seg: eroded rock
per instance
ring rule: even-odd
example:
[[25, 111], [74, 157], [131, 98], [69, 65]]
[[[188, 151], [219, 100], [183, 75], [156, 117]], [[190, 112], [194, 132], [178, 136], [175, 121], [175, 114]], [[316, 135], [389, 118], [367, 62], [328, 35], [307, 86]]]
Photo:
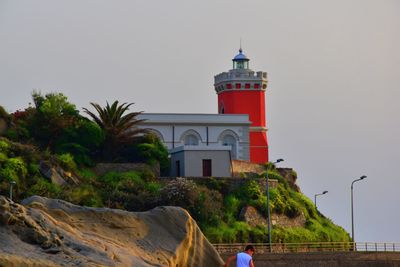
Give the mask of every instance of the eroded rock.
[[[43, 262], [43, 266], [136, 266], [140, 267], [157, 266], [189, 266], [221, 266], [223, 262], [219, 255], [203, 235], [195, 222], [185, 210], [177, 207], [159, 207], [147, 212], [141, 212], [135, 213], [112, 209], [80, 207], [64, 201], [44, 198], [35, 196], [23, 201], [24, 205], [12, 204], [4, 197], [0, 196], [0, 217], [2, 225], [0, 227], [0, 266], [5, 265], [13, 260], [19, 261], [23, 259], [23, 266], [34, 266], [39, 262]], [[11, 217], [14, 223], [9, 224]]]

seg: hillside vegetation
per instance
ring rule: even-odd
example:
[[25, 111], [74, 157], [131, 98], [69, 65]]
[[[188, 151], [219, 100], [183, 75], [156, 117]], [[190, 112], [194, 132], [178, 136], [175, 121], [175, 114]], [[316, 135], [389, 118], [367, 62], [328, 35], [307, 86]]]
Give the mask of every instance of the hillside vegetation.
[[[96, 104], [91, 104], [100, 114], [88, 113], [93, 121], [81, 115], [74, 105], [68, 102], [66, 97], [58, 93], [43, 95], [34, 91], [33, 96], [34, 106], [9, 114], [0, 106], [0, 185], [0, 194], [8, 195], [9, 183], [15, 180], [14, 200], [19, 201], [33, 195], [37, 195], [66, 200], [75, 204], [93, 207], [106, 207], [124, 209], [130, 211], [145, 211], [158, 206], [167, 205], [181, 206], [188, 211], [211, 242], [267, 242], [266, 224], [254, 226], [240, 219], [241, 210], [248, 206], [254, 207], [259, 214], [266, 214], [266, 200], [265, 191], [258, 182], [265, 174], [259, 174], [259, 178], [248, 178], [242, 186], [230, 190], [226, 180], [213, 179], [200, 183], [181, 178], [164, 181], [159, 179], [151, 166], [159, 165], [163, 174], [168, 173], [168, 153], [156, 136], [138, 130], [126, 134], [127, 129], [135, 129], [135, 122], [126, 129], [126, 122], [132, 123], [138, 113], [127, 113], [131, 104], [120, 104], [116, 102], [103, 108]], [[300, 216], [305, 220], [304, 226], [286, 227], [274, 225], [272, 234], [273, 242], [350, 241], [348, 233], [318, 212], [311, 201], [300, 192], [291, 187], [274, 166], [270, 164], [265, 166], [270, 178], [278, 180], [278, 187], [270, 189], [271, 207], [274, 214], [294, 219]], [[141, 162], [150, 166], [140, 171], [110, 172], [98, 176], [92, 169], [99, 162], [121, 163], [126, 162]], [[63, 183], [56, 182], [44, 174], [47, 170], [51, 170], [59, 175]]]

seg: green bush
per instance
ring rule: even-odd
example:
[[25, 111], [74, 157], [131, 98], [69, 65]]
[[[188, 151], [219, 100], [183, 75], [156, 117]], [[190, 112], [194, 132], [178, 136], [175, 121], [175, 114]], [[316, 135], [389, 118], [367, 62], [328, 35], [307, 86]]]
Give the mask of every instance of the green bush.
[[50, 182], [45, 179], [41, 178], [39, 178], [34, 185], [29, 188], [28, 192], [28, 196], [35, 195], [37, 195], [52, 198], [57, 198], [61, 195], [60, 194], [62, 191], [61, 187]]
[[218, 191], [209, 189], [203, 186], [197, 185], [192, 181], [182, 178], [177, 178], [177, 179], [169, 182], [160, 190], [160, 199], [162, 205], [168, 205], [179, 206], [188, 210], [200, 226], [209, 225], [217, 225], [220, 223], [222, 215], [221, 208], [222, 210], [222, 196]]
[[97, 175], [91, 170], [87, 168], [80, 168], [82, 169], [78, 169], [77, 172], [79, 176], [84, 182], [88, 183], [92, 183], [96, 182], [97, 178]]
[[224, 198], [223, 212], [224, 218], [224, 219], [227, 223], [231, 223], [235, 222], [237, 218], [240, 211], [241, 203], [241, 202], [238, 198], [233, 195], [229, 195]]
[[9, 151], [9, 147], [10, 147], [9, 143], [3, 139], [0, 139], [0, 152], [1, 152], [7, 155]]
[[89, 155], [89, 149], [79, 144], [75, 143], [63, 143], [59, 145], [58, 145], [55, 151], [59, 154], [69, 154], [73, 156], [74, 162], [81, 166], [94, 166], [94, 162], [90, 156]]
[[107, 206], [113, 208], [120, 208], [133, 211], [143, 211], [157, 206], [161, 185], [155, 181], [146, 181], [145, 174], [135, 171], [131, 171], [129, 172], [111, 172], [99, 177], [97, 181], [99, 184], [100, 189], [102, 193], [102, 197]]
[[286, 203], [286, 206], [284, 212], [286, 216], [290, 218], [294, 218], [300, 215], [301, 211], [300, 205], [299, 203], [292, 199], [288, 199]]
[[27, 174], [27, 169], [24, 161], [20, 158], [9, 158], [9, 159], [5, 161], [5, 162], [0, 170], [0, 177], [8, 181], [12, 181], [12, 180], [18, 183], [20, 183], [20, 178], [24, 178]]
[[237, 195], [240, 199], [245, 200], [256, 200], [262, 196], [263, 194], [257, 181], [255, 180], [248, 180], [250, 181], [246, 181], [245, 184], [236, 190], [235, 195]]
[[110, 172], [104, 175], [99, 177], [99, 181], [103, 183], [105, 188], [106, 188], [110, 190], [115, 190], [119, 188], [121, 188], [122, 183], [126, 181], [131, 181], [137, 184], [143, 185], [145, 183], [144, 182], [141, 178], [140, 173], [135, 171], [132, 171], [128, 172]]
[[57, 154], [57, 158], [62, 168], [67, 169], [65, 170], [73, 171], [77, 169], [77, 166], [74, 160], [74, 158], [71, 154], [67, 153], [64, 154], [58, 155]]
[[7, 161], [8, 159], [7, 155], [5, 153], [1, 152], [0, 153], [0, 164], [1, 164]]
[[93, 207], [101, 207], [103, 206], [103, 202], [101, 197], [97, 189], [96, 189], [91, 185], [82, 185], [80, 186], [64, 192], [66, 193], [63, 196], [66, 200], [78, 205], [88, 206]]

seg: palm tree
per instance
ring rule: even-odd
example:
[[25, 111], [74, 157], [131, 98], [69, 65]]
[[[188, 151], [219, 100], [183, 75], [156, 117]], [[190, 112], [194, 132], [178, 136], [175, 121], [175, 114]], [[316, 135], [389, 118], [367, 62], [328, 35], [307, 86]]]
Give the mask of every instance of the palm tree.
[[136, 125], [145, 120], [136, 119], [136, 117], [143, 112], [131, 112], [124, 115], [125, 113], [133, 103], [124, 103], [120, 105], [118, 101], [116, 101], [110, 106], [108, 102], [105, 108], [96, 103], [89, 103], [97, 110], [98, 116], [87, 109], [83, 108], [86, 113], [95, 121], [103, 131], [105, 138], [103, 150], [103, 157], [106, 159], [115, 159], [116, 153], [125, 145], [133, 143], [138, 136], [147, 132], [145, 129], [139, 129]]

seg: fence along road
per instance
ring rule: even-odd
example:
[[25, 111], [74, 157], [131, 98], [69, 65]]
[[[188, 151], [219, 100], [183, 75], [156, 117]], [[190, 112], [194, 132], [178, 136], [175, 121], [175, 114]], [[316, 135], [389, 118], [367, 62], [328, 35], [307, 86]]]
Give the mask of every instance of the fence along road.
[[[272, 253], [297, 253], [320, 252], [391, 252], [400, 252], [400, 243], [390, 242], [314, 242], [310, 243], [278, 243], [272, 244]], [[230, 254], [242, 251], [247, 244], [241, 243], [226, 244], [220, 243], [218, 244], [212, 244], [220, 254]], [[254, 243], [253, 246], [255, 247], [257, 254], [265, 254], [270, 253], [269, 243]]]

